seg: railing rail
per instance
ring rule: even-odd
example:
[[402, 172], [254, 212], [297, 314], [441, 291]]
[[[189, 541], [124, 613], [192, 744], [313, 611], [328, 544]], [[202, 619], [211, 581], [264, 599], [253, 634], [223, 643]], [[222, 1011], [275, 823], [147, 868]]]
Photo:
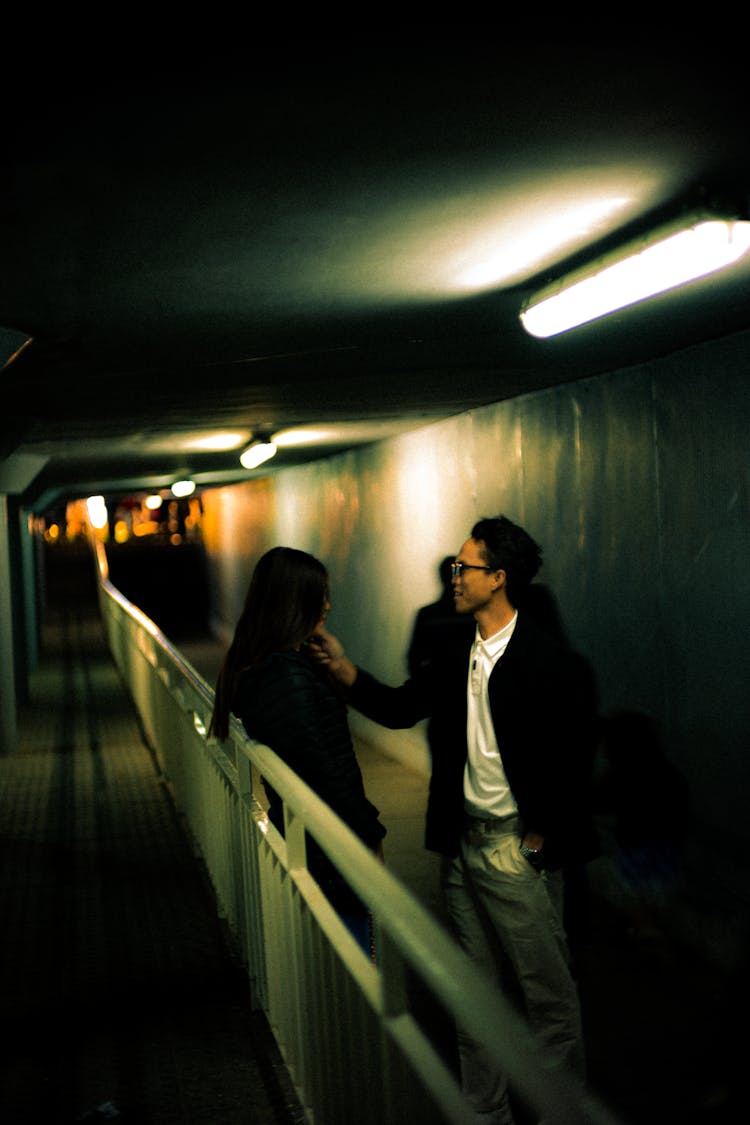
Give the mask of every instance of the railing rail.
[[[354, 1122], [379, 1125], [470, 1123], [473, 1119], [453, 1073], [410, 1008], [408, 979], [414, 976], [451, 1019], [487, 1048], [508, 1073], [513, 1091], [537, 1118], [563, 1125], [614, 1125], [613, 1115], [565, 1074], [548, 1067], [520, 1019], [433, 918], [324, 803], [268, 748], [249, 739], [235, 719], [226, 744], [212, 743], [206, 736], [214, 692], [159, 630], [109, 582], [104, 549], [97, 540], [102, 615], [110, 650], [138, 711], [142, 726], [208, 871], [218, 903], [247, 967], [253, 1004], [265, 1012], [309, 1121], [327, 1125]], [[305, 833], [317, 841], [373, 915], [379, 953], [376, 965], [364, 954], [306, 868]], [[262, 804], [261, 776], [267, 778], [284, 801], [285, 837], [269, 823]]]

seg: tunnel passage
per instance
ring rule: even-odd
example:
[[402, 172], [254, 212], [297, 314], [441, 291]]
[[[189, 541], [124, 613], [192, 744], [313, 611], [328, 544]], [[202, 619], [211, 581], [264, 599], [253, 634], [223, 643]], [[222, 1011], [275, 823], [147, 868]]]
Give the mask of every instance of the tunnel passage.
[[107, 546], [110, 579], [116, 588], [143, 611], [171, 640], [182, 641], [206, 635], [208, 631], [209, 611], [208, 569], [203, 545], [197, 541], [176, 545], [145, 539]]

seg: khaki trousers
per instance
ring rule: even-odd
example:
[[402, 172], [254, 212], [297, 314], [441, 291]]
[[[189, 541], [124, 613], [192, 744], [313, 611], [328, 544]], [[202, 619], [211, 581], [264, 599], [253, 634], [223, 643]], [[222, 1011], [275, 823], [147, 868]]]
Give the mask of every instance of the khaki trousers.
[[[553, 893], [553, 885], [561, 883], [560, 874], [537, 873], [520, 853], [521, 825], [517, 816], [487, 821], [467, 820], [459, 857], [443, 863], [442, 884], [449, 918], [459, 944], [505, 995], [520, 1007], [538, 1041], [548, 1049], [550, 1062], [567, 1068], [571, 1075], [584, 1079], [584, 1058], [579, 1000], [572, 975], [557, 893]], [[459, 1027], [458, 1042], [463, 1090], [483, 1125], [503, 1125], [513, 1121], [508, 1102], [507, 1080]]]

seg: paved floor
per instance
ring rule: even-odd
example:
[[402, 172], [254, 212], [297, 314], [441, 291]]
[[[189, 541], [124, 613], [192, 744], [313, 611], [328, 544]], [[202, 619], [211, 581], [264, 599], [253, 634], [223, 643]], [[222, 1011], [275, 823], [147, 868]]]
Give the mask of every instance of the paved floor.
[[245, 975], [231, 956], [202, 868], [189, 846], [108, 653], [89, 595], [53, 588], [43, 631], [43, 658], [31, 681], [31, 698], [20, 714], [20, 746], [14, 755], [0, 756], [0, 1015], [4, 1043], [0, 1055], [0, 1121], [5, 1125], [38, 1125], [110, 1118], [147, 1125], [290, 1125], [303, 1120], [264, 1018], [249, 1009]]
[[[14, 755], [0, 755], [0, 1018], [4, 1044], [0, 1058], [0, 1122], [4, 1125], [32, 1125], [113, 1118], [142, 1125], [292, 1125], [302, 1117], [264, 1018], [250, 1011], [244, 979], [218, 922], [203, 869], [192, 853], [105, 648], [90, 585], [64, 576], [50, 582], [40, 666], [31, 679], [31, 696], [20, 715], [20, 746]], [[591, 930], [577, 957], [592, 1088], [628, 1123], [715, 1123], [739, 1119], [731, 1093], [735, 1075], [723, 981], [688, 952], [668, 942], [646, 947], [629, 942], [622, 923], [602, 902], [593, 902]], [[365, 747], [358, 747], [367, 787], [387, 826], [386, 857], [393, 872], [440, 917], [436, 861], [421, 846], [426, 787], [424, 779]], [[212, 643], [186, 642], [180, 646], [197, 669], [212, 680], [221, 655]]]

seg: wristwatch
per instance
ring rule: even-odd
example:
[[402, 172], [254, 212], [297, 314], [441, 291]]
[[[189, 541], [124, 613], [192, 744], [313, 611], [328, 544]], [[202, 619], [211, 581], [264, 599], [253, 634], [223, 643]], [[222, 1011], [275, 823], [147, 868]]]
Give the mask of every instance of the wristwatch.
[[522, 840], [519, 847], [520, 853], [529, 863], [533, 867], [537, 870], [540, 870], [544, 864], [543, 854], [542, 849], [536, 849], [528, 847]]

